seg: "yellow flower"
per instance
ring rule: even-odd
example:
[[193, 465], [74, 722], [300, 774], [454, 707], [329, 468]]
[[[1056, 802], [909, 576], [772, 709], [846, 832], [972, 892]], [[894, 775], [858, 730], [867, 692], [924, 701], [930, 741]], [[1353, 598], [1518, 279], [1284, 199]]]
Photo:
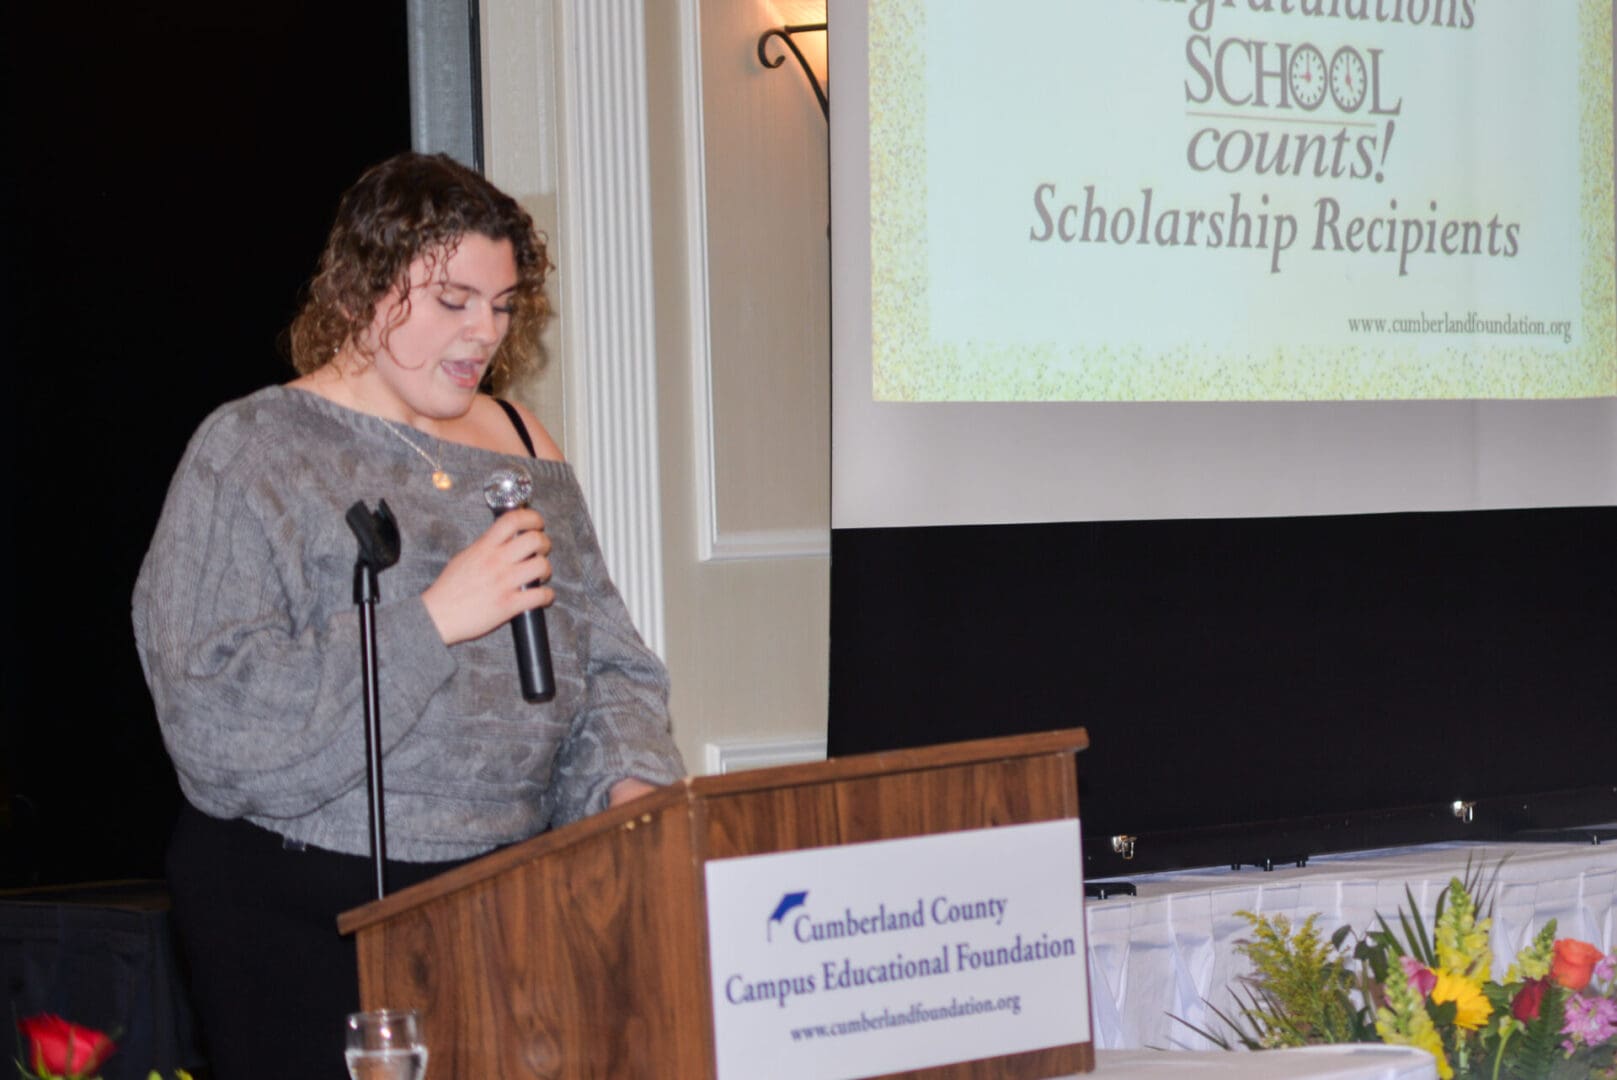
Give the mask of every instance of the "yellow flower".
[[1426, 1009], [1424, 1000], [1418, 991], [1409, 984], [1401, 969], [1394, 967], [1390, 972], [1385, 986], [1387, 1005], [1378, 1009], [1375, 1024], [1376, 1031], [1386, 1043], [1412, 1046], [1426, 1050], [1435, 1058], [1440, 1080], [1453, 1080], [1454, 1072], [1447, 1059], [1441, 1039]]
[[1550, 974], [1554, 956], [1554, 948], [1557, 920], [1550, 919], [1531, 942], [1521, 950], [1503, 981], [1508, 984], [1540, 979]]
[[1453, 1080], [1454, 1072], [1446, 1057], [1440, 1037], [1434, 1029], [1428, 1027], [1414, 1038], [1413, 1045], [1430, 1053], [1435, 1059], [1440, 1080]]
[[1438, 1004], [1454, 1001], [1456, 1008], [1455, 1022], [1459, 1027], [1473, 1031], [1482, 1027], [1493, 1013], [1493, 1006], [1483, 994], [1480, 980], [1470, 979], [1439, 969], [1436, 984], [1431, 993], [1430, 1000]]
[[1491, 952], [1489, 948], [1490, 919], [1477, 920], [1475, 903], [1460, 881], [1456, 878], [1449, 883], [1444, 911], [1437, 920], [1434, 937], [1439, 967], [1484, 982], [1491, 977]]
[[1423, 1010], [1406, 1018], [1402, 1024], [1391, 1010], [1382, 1007], [1378, 1012], [1375, 1028], [1385, 1043], [1410, 1046], [1425, 1050], [1435, 1058], [1440, 1080], [1453, 1080], [1454, 1072], [1448, 1061], [1440, 1036]]

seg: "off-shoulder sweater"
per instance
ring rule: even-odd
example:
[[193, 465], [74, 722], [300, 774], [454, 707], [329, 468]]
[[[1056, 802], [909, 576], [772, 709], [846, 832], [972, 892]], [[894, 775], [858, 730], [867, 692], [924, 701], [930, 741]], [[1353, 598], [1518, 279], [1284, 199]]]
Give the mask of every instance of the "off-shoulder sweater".
[[[662, 784], [682, 776], [683, 766], [669, 734], [666, 671], [637, 635], [606, 570], [577, 480], [567, 463], [510, 456], [403, 432], [455, 479], [449, 492], [433, 487], [430, 466], [384, 421], [296, 389], [274, 386], [216, 410], [195, 433], [175, 475], [135, 589], [133, 609], [136, 641], [168, 750], [188, 801], [213, 817], [245, 819], [297, 841], [352, 855], [368, 852], [360, 638], [352, 587], [357, 545], [343, 517], [353, 502], [386, 499], [401, 528], [400, 563], [382, 572], [377, 620], [388, 856], [410, 862], [466, 858], [600, 810], [612, 783], [631, 776]], [[449, 559], [485, 531], [492, 520], [481, 493], [484, 478], [496, 467], [526, 468], [535, 480], [532, 504], [546, 519], [556, 603], [545, 609], [558, 691], [551, 702], [533, 706], [520, 695], [510, 632], [503, 626], [475, 640], [445, 646], [420, 597]]]

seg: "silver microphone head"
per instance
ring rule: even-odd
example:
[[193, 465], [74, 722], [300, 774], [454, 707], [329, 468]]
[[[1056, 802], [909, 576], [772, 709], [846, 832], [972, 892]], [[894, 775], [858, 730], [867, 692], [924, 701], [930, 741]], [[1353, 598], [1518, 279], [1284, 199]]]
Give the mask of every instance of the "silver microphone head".
[[483, 489], [485, 500], [490, 509], [499, 513], [527, 506], [532, 495], [532, 479], [526, 471], [520, 469], [502, 468], [491, 473], [485, 482]]

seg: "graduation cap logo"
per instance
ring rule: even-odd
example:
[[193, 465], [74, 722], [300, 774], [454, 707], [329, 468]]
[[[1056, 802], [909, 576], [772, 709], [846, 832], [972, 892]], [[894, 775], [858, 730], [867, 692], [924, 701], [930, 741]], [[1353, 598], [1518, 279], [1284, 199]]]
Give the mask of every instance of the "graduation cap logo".
[[807, 891], [784, 893], [766, 924], [766, 941], [772, 941], [772, 932], [774, 924], [782, 922], [787, 914], [796, 908], [804, 906], [808, 895]]

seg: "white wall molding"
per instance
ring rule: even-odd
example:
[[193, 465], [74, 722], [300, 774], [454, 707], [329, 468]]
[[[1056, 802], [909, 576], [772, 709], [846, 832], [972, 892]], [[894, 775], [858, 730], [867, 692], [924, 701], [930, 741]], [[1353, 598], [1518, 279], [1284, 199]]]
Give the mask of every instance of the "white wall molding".
[[485, 62], [483, 70], [485, 173], [501, 189], [521, 200], [535, 195], [554, 197], [558, 181], [558, 154], [556, 66], [556, 0], [481, 0], [481, 53]]
[[717, 476], [717, 451], [713, 397], [712, 341], [709, 282], [708, 241], [700, 0], [679, 0], [681, 67], [683, 86], [685, 213], [692, 386], [692, 418], [698, 559], [703, 562], [779, 558], [822, 557], [829, 556], [829, 529], [773, 529], [725, 532], [720, 527]]
[[715, 530], [709, 534], [709, 548], [704, 558], [709, 561], [734, 561], [754, 559], [829, 557], [829, 533], [826, 529], [806, 528], [750, 531], [733, 530], [725, 532]]
[[644, 0], [562, 0], [557, 37], [562, 86], [559, 274], [566, 362], [570, 454], [586, 492], [609, 567], [640, 632], [654, 651], [664, 656], [664, 592], [657, 417]]
[[827, 742], [825, 736], [789, 738], [740, 738], [711, 741], [705, 744], [705, 773], [709, 775], [737, 772], [757, 768], [826, 760]]
[[714, 560], [714, 540], [717, 529], [715, 436], [713, 431], [711, 344], [707, 214], [700, 0], [679, 0], [680, 30], [680, 70], [683, 83], [682, 104], [686, 247], [686, 270], [692, 388], [692, 418], [698, 560], [705, 562]]

